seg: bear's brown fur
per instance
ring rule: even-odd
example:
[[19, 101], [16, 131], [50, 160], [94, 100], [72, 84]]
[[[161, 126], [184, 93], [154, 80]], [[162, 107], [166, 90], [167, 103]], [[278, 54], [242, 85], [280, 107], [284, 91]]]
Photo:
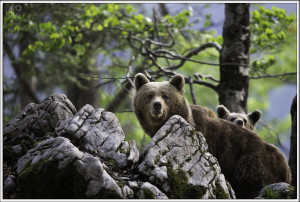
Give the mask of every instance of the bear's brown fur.
[[217, 113], [219, 118], [227, 120], [236, 124], [244, 128], [254, 131], [256, 126], [256, 124], [260, 118], [261, 114], [261, 111], [259, 110], [255, 110], [251, 113], [246, 114], [248, 115], [241, 113], [234, 113], [236, 112], [231, 113], [224, 105], [218, 105], [217, 108]]
[[168, 82], [151, 82], [142, 74], [135, 75], [135, 94], [133, 100], [133, 107], [139, 121], [146, 133], [153, 137], [163, 124], [173, 115], [179, 115], [186, 119], [188, 122], [204, 135], [207, 141], [209, 152], [216, 157], [226, 178], [230, 183], [235, 191], [237, 198], [253, 198], [259, 195], [260, 190], [266, 185], [278, 182], [285, 182], [290, 183], [291, 177], [290, 170], [284, 156], [279, 151], [276, 147], [266, 142], [253, 132], [249, 130], [245, 129], [225, 120], [212, 117], [209, 116], [206, 108], [194, 105], [189, 106], [184, 96], [183, 88], [184, 86], [184, 78], [180, 75], [176, 75]]

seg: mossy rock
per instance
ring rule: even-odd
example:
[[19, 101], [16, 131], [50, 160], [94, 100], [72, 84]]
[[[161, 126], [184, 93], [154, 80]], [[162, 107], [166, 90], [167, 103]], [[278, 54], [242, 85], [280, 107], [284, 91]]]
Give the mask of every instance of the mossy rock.
[[173, 199], [201, 199], [206, 192], [206, 188], [200, 185], [192, 185], [188, 184], [188, 181], [184, 171], [180, 170], [182, 169], [174, 170], [171, 166], [167, 166], [168, 174], [168, 179], [167, 181], [170, 188], [170, 190], [168, 196]]
[[263, 197], [265, 199], [293, 199], [294, 191], [295, 191], [293, 187], [290, 187], [290, 188], [289, 192], [284, 192], [276, 190], [274, 190], [271, 188], [266, 189], [264, 194]]
[[213, 193], [214, 193], [217, 199], [228, 199], [230, 198], [229, 194], [225, 192], [223, 188], [218, 184], [216, 184], [216, 188], [214, 190], [213, 188]]
[[85, 181], [83, 176], [77, 173], [72, 164], [69, 165], [62, 169], [58, 169], [58, 161], [53, 161], [46, 160], [38, 162], [32, 166], [28, 162], [24, 167], [18, 178], [23, 187], [24, 198], [41, 199], [61, 199], [80, 198], [82, 199], [87, 198], [85, 194], [87, 185], [87, 182]]

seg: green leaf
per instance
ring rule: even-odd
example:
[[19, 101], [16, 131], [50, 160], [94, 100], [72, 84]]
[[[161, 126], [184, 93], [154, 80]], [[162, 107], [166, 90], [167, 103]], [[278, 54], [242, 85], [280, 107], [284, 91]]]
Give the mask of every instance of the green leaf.
[[100, 23], [97, 27], [98, 32], [99, 31], [103, 30], [103, 27]]
[[20, 30], [20, 28], [17, 24], [14, 28], [14, 32], [19, 32]]
[[267, 28], [266, 27], [265, 32], [270, 35], [271, 34], [274, 32], [269, 28]]
[[75, 44], [73, 47], [73, 48], [76, 52], [78, 56], [83, 55], [85, 53], [86, 49], [85, 47], [79, 44]]
[[138, 21], [142, 21], [144, 18], [145, 17], [141, 14], [139, 14], [133, 18], [136, 19]]
[[51, 39], [59, 38], [60, 36], [60, 34], [58, 33], [52, 33], [50, 36]]
[[127, 6], [126, 8], [126, 12], [129, 14], [133, 12], [134, 10], [132, 6]]
[[82, 33], [78, 33], [75, 38], [75, 42], [79, 42], [82, 38]]

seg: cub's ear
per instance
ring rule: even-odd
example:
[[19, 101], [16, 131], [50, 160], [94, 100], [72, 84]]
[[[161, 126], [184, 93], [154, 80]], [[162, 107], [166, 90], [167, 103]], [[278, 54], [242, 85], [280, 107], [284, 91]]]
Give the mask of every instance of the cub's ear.
[[259, 120], [261, 115], [261, 111], [260, 110], [257, 110], [253, 111], [254, 112], [248, 114], [248, 116], [247, 114], [248, 118], [252, 124], [254, 124]]
[[142, 73], [138, 73], [138, 75], [137, 73], [134, 79], [135, 89], [137, 90], [142, 86], [145, 84], [150, 82], [147, 77], [143, 74]]
[[182, 92], [184, 87], [185, 81], [184, 77], [182, 75], [178, 74], [177, 74], [168, 82], [172, 85], [175, 86], [178, 90]]
[[217, 108], [218, 117], [224, 119], [225, 119], [230, 115], [230, 111], [223, 105], [218, 105]]

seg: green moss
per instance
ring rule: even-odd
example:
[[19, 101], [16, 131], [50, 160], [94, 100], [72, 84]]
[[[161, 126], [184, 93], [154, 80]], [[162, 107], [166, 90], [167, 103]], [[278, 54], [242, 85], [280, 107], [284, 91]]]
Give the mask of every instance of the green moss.
[[271, 189], [273, 188], [267, 188], [264, 193], [263, 198], [268, 199], [292, 199], [294, 194], [294, 189], [295, 188], [291, 187], [289, 192], [279, 192], [276, 190]]
[[80, 198], [86, 198], [85, 192], [86, 192], [87, 183], [82, 176], [75, 171], [73, 166], [69, 165], [62, 169], [58, 170], [58, 161], [51, 161], [45, 160], [36, 163], [32, 166], [28, 162], [24, 167], [18, 178], [23, 187], [24, 198], [43, 199], [57, 199]]
[[279, 194], [278, 191], [274, 190], [271, 189], [273, 188], [267, 188], [265, 191], [265, 196], [264, 194], [263, 198], [270, 199], [278, 199], [279, 198]]
[[188, 184], [188, 181], [184, 171], [180, 170], [182, 169], [174, 170], [171, 166], [167, 166], [168, 176], [168, 183], [170, 187], [169, 196], [170, 198], [177, 199], [201, 199], [206, 192], [206, 188], [200, 185], [192, 185]]
[[218, 183], [217, 182], [216, 187], [217, 188], [213, 189], [213, 193], [215, 194], [217, 200], [218, 199], [229, 199], [230, 197]]
[[147, 189], [143, 189], [144, 193], [145, 200], [146, 199], [155, 199], [155, 195], [149, 190]]
[[22, 145], [21, 144], [22, 148], [22, 149], [20, 153], [18, 154], [16, 154], [12, 148], [12, 146], [4, 145], [3, 146], [3, 157], [4, 161], [6, 161], [10, 163], [12, 162], [16, 162], [19, 158], [25, 154], [27, 152], [24, 150], [24, 146]]

